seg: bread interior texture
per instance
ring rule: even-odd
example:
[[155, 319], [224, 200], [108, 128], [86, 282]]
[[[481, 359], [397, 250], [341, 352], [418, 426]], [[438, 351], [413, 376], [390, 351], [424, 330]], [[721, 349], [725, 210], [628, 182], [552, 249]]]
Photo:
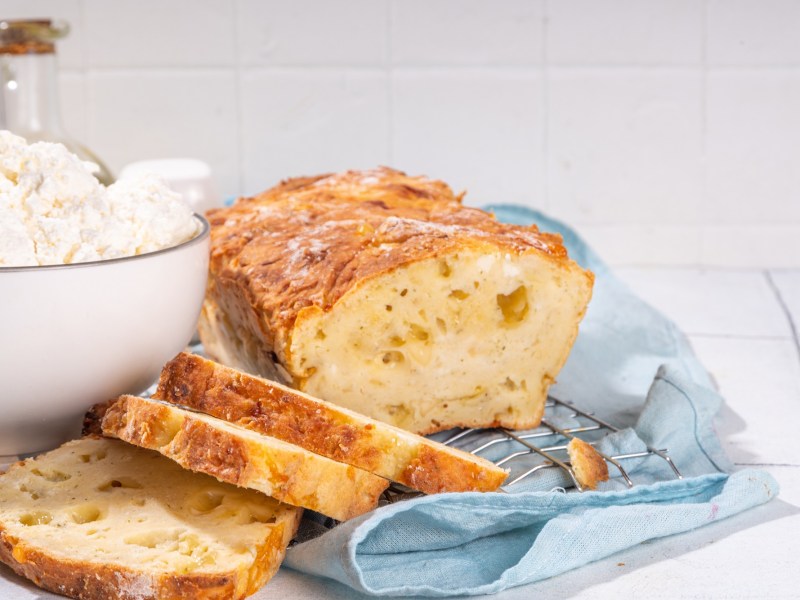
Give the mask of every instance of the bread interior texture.
[[566, 360], [591, 293], [592, 277], [572, 262], [555, 261], [538, 252], [509, 254], [498, 249], [477, 247], [415, 262], [394, 270], [391, 275], [366, 280], [343, 296], [328, 312], [312, 306], [298, 314], [285, 366], [295, 386], [306, 392], [417, 433], [428, 433], [456, 426], [503, 426], [519, 428], [536, 426], [541, 419], [547, 390]]
[[[119, 585], [135, 584], [155, 589], [162, 577], [203, 574], [239, 574], [245, 576], [235, 582], [238, 598], [265, 580], [279, 565], [279, 560], [258, 565], [268, 551], [281, 554], [299, 519], [299, 509], [282, 505], [262, 494], [215, 481], [212, 477], [187, 471], [161, 455], [114, 440], [86, 438], [68, 444], [35, 460], [31, 459], [7, 472], [0, 487], [0, 529], [6, 538], [24, 540], [26, 550], [16, 549], [13, 556], [23, 564], [41, 552], [55, 562], [74, 565], [73, 570], [113, 567], [119, 571]], [[119, 589], [120, 597], [128, 597], [127, 591]], [[138, 572], [139, 579], [126, 576]], [[152, 597], [143, 591], [141, 597]]]

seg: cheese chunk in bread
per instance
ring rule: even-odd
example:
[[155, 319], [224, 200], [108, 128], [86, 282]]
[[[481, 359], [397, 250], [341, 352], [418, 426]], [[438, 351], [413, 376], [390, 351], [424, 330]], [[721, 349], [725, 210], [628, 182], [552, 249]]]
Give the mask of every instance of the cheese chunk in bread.
[[386, 169], [289, 180], [262, 194], [209, 213], [213, 233], [210, 278], [199, 329], [207, 353], [222, 363], [284, 382], [304, 392], [414, 432], [425, 434], [454, 427], [535, 427], [540, 421], [548, 389], [566, 360], [591, 295], [593, 276], [568, 258], [559, 236], [539, 232], [537, 228], [498, 223], [491, 214], [464, 206], [445, 183]]
[[82, 600], [142, 600], [239, 599], [254, 593], [278, 570], [287, 546], [296, 531], [303, 510], [280, 503], [260, 493], [222, 483], [206, 475], [192, 473], [156, 453], [115, 440], [89, 436], [66, 444], [40, 457], [15, 464], [0, 479], [0, 561], [47, 590]]

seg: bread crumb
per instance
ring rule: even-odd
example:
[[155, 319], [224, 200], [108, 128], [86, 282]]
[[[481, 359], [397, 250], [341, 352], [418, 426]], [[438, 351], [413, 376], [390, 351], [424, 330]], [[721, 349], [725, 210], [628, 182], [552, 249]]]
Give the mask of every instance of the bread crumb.
[[600, 481], [607, 481], [609, 477], [607, 464], [600, 454], [588, 443], [578, 438], [572, 438], [567, 447], [567, 451], [571, 462], [572, 469], [579, 484], [583, 487], [594, 490]]

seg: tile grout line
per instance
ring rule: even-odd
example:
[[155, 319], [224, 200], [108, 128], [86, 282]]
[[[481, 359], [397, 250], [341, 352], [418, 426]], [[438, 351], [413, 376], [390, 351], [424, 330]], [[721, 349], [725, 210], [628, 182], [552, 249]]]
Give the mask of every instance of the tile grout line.
[[388, 166], [394, 168], [398, 168], [394, 163], [394, 94], [395, 87], [394, 83], [394, 46], [392, 36], [392, 23], [394, 18], [395, 6], [393, 0], [388, 0], [387, 6], [386, 25], [385, 66], [387, 78], [386, 84], [387, 98], [387, 126], [386, 130], [387, 136], [387, 152]]
[[684, 331], [683, 333], [689, 338], [727, 339], [729, 339], [763, 341], [793, 341], [792, 336], [790, 335], [773, 335], [751, 334], [740, 334], [693, 332]]
[[543, 1], [543, 12], [541, 25], [542, 39], [541, 75], [542, 79], [542, 148], [543, 152], [542, 161], [542, 192], [543, 196], [541, 200], [544, 210], [550, 211], [549, 152], [549, 133], [550, 113], [549, 106], [550, 98], [548, 54], [547, 50], [549, 17], [550, 6], [548, 0]]
[[700, 103], [701, 123], [701, 155], [702, 165], [701, 198], [699, 203], [693, 203], [698, 207], [694, 222], [699, 223], [698, 232], [698, 246], [695, 251], [696, 259], [702, 263], [706, 258], [706, 244], [709, 236], [707, 219], [708, 211], [709, 182], [708, 157], [708, 124], [709, 86], [708, 63], [709, 14], [710, 8], [709, 1], [704, 0], [702, 14], [702, 26], [701, 69], [700, 73], [701, 81], [701, 99]]
[[236, 115], [236, 147], [238, 166], [236, 175], [237, 189], [236, 198], [245, 195], [244, 185], [245, 181], [244, 164], [244, 104], [242, 56], [239, 19], [240, 15], [240, 7], [239, 2], [232, 2], [233, 20], [234, 50], [235, 55], [234, 76], [235, 83], [234, 96]]
[[[92, 89], [87, 57], [88, 53], [87, 42], [88, 37], [87, 18], [86, 19], [87, 8], [84, 1], [80, 0], [79, 5], [79, 12], [80, 26], [84, 34], [84, 38], [81, 42], [81, 63], [80, 70], [82, 78], [81, 81], [82, 92], [84, 97], [81, 109], [84, 125], [83, 138], [81, 142], [87, 144], [89, 148], [95, 149], [95, 146], [91, 138], [90, 131], [92, 129], [90, 116], [93, 111], [89, 109], [93, 101], [92, 97]], [[64, 73], [59, 64], [59, 72]], [[63, 119], [63, 113], [59, 116]]]
[[775, 283], [769, 270], [765, 269], [763, 272], [767, 282], [774, 294], [776, 299], [788, 322], [792, 335], [792, 337], [796, 351], [796, 357], [799, 362], [800, 360], [800, 340], [798, 337], [798, 330], [791, 313], [779, 289]]
[[752, 463], [746, 462], [742, 463], [738, 462], [734, 462], [734, 466], [751, 467], [781, 467], [796, 468], [800, 468], [800, 464], [790, 463]]

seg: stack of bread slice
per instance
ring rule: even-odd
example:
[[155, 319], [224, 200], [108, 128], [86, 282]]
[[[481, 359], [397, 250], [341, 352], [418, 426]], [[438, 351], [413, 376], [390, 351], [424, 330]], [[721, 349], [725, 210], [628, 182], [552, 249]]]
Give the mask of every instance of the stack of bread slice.
[[263, 379], [184, 353], [166, 364], [153, 399], [126, 395], [91, 409], [86, 418], [86, 436], [39, 457], [18, 463], [0, 478], [0, 561], [44, 588], [80, 599], [244, 598], [259, 589], [277, 571], [305, 508], [342, 521], [373, 510], [391, 480], [425, 493], [496, 490], [502, 484], [507, 472], [487, 461]]

